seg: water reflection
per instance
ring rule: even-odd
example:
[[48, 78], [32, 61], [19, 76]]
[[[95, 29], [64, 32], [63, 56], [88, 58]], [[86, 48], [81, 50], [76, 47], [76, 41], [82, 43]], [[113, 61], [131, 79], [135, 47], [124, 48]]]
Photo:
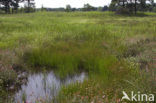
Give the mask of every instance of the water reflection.
[[23, 100], [25, 100], [29, 103], [34, 103], [40, 99], [44, 100], [47, 99], [45, 100], [50, 100], [55, 96], [56, 96], [62, 85], [67, 85], [71, 83], [78, 82], [83, 82], [83, 80], [84, 80], [86, 76], [85, 77], [85, 73], [82, 73], [78, 75], [76, 75], [72, 77], [67, 77], [66, 79], [62, 80], [61, 80], [55, 76], [53, 72], [52, 72], [45, 74], [41, 73], [30, 75], [28, 76], [28, 80], [27, 84], [23, 84], [21, 87], [21, 91], [20, 89], [15, 95], [15, 102], [18, 103], [22, 103]]

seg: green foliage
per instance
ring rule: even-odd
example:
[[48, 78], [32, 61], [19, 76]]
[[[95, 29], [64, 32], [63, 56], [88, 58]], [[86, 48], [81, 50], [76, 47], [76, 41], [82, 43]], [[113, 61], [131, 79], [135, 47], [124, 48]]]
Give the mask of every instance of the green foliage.
[[116, 5], [117, 2], [112, 0], [111, 5], [110, 3], [109, 10], [112, 11], [116, 11], [117, 6]]
[[87, 3], [88, 4], [84, 4], [84, 7], [81, 9], [84, 11], [94, 11], [95, 9], [95, 7], [94, 7]]

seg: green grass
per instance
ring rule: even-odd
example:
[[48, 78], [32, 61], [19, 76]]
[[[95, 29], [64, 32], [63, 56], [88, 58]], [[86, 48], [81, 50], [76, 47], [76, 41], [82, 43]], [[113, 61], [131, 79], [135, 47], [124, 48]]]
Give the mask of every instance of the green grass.
[[[68, 75], [84, 71], [88, 73], [88, 80], [81, 84], [74, 84], [68, 87], [64, 87], [61, 92], [58, 98], [59, 98], [60, 102], [66, 102], [68, 103], [72, 101], [72, 98], [76, 98], [74, 102], [81, 102], [79, 97], [75, 97], [75, 93], [79, 92], [79, 96], [83, 99], [82, 103], [87, 103], [93, 101], [95, 98], [95, 101], [115, 101], [121, 98], [121, 91], [124, 90], [130, 91], [133, 90], [139, 90], [138, 88], [142, 88], [143, 83], [145, 85], [144, 81], [152, 83], [146, 79], [150, 76], [146, 75], [151, 73], [141, 73], [144, 71], [140, 71], [138, 62], [132, 62], [128, 59], [132, 57], [136, 59], [140, 57], [135, 57], [144, 51], [144, 44], [137, 44], [139, 40], [146, 41], [146, 39], [155, 43], [154, 37], [156, 37], [156, 13], [146, 13], [146, 16], [141, 17], [139, 16], [124, 16], [116, 15], [111, 12], [71, 12], [67, 13], [63, 12], [36, 12], [38, 13], [26, 14], [4, 15], [0, 15], [0, 63], [4, 64], [9, 63], [4, 67], [7, 69], [11, 69], [10, 65], [16, 64], [21, 65], [29, 70], [33, 71], [37, 71], [45, 69], [49, 69], [54, 71], [62, 78]], [[145, 87], [148, 91], [155, 90], [155, 85], [150, 86], [150, 84]], [[129, 85], [124, 81], [129, 81], [128, 83], [139, 86], [134, 88], [133, 86]], [[109, 96], [103, 99], [104, 94]], [[153, 83], [154, 82], [153, 77], [150, 77]], [[91, 88], [91, 90], [86, 90], [86, 88]], [[10, 55], [10, 58], [9, 58], [5, 55]], [[145, 92], [143, 88], [141, 91]], [[84, 99], [85, 95], [87, 99]], [[82, 88], [78, 87], [82, 86]]]

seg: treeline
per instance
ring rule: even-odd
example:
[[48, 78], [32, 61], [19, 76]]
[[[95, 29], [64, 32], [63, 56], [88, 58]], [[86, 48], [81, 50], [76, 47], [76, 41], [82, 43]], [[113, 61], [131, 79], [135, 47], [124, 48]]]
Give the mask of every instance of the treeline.
[[112, 0], [111, 5], [110, 3], [109, 10], [111, 11], [115, 11], [116, 13], [123, 14], [135, 14], [138, 12], [136, 11], [140, 11], [144, 12], [147, 11], [152, 12], [156, 12], [156, 2], [155, 4], [154, 0]]
[[108, 10], [108, 6], [101, 7], [97, 7], [91, 6], [91, 5], [87, 3], [88, 4], [84, 4], [84, 7], [80, 8], [73, 8], [69, 5], [66, 5], [66, 8], [46, 8], [42, 6], [42, 8], [41, 9], [37, 9], [37, 11], [64, 11], [68, 12], [77, 11], [107, 11]]
[[112, 0], [110, 5], [109, 6], [99, 7], [94, 7], [89, 4], [85, 4], [83, 8], [73, 8], [69, 5], [66, 5], [66, 8], [46, 8], [42, 7], [41, 10], [42, 11], [64, 11], [68, 12], [77, 11], [113, 11], [119, 14], [136, 14], [138, 10], [139, 11], [146, 12], [144, 11], [152, 12], [156, 12], [156, 2], [155, 4], [154, 0]]
[[[35, 5], [34, 0], [0, 0], [0, 12], [3, 13], [8, 13], [6, 14], [12, 13], [16, 13], [20, 11], [21, 12], [33, 12], [35, 9]], [[24, 4], [24, 7], [23, 8], [19, 8], [19, 4], [22, 3]]]
[[[43, 6], [40, 8], [36, 9], [35, 6], [34, 0], [0, 0], [0, 13], [16, 13], [25, 12], [30, 13], [28, 12], [43, 11], [64, 11], [68, 12], [77, 11], [114, 11], [119, 14], [136, 14], [138, 10], [139, 11], [143, 11], [143, 12], [147, 11], [152, 12], [156, 12], [156, 2], [155, 4], [154, 0], [112, 0], [110, 5], [109, 6], [97, 7], [92, 6], [89, 4], [83, 4], [85, 5], [81, 8], [73, 8], [69, 5], [66, 5], [66, 8], [46, 8]], [[25, 5], [22, 7], [20, 7], [21, 2], [23, 4]]]

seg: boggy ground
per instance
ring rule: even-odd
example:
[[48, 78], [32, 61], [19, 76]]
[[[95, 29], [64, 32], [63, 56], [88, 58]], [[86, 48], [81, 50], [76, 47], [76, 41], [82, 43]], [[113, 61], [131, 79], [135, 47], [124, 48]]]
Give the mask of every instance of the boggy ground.
[[[94, 103], [111, 102], [120, 102], [123, 90], [128, 93], [132, 91], [146, 93], [155, 93], [156, 91], [155, 63], [156, 41], [156, 20], [155, 13], [146, 13], [146, 16], [142, 17], [138, 16], [120, 16], [110, 12], [73, 12], [69, 13], [61, 12], [40, 12], [36, 13], [28, 14], [4, 15], [0, 16], [0, 91], [0, 97], [5, 97], [9, 94], [6, 91], [6, 86], [10, 85], [17, 82], [17, 71], [39, 71], [52, 70], [63, 79], [67, 75], [72, 75], [76, 73], [84, 71], [88, 73], [88, 78], [85, 82], [73, 84], [67, 87], [63, 87], [59, 95], [51, 102], [67, 103], [74, 102], [72, 103], [79, 102], [86, 103], [90, 102]], [[41, 100], [43, 103], [47, 100]]]

